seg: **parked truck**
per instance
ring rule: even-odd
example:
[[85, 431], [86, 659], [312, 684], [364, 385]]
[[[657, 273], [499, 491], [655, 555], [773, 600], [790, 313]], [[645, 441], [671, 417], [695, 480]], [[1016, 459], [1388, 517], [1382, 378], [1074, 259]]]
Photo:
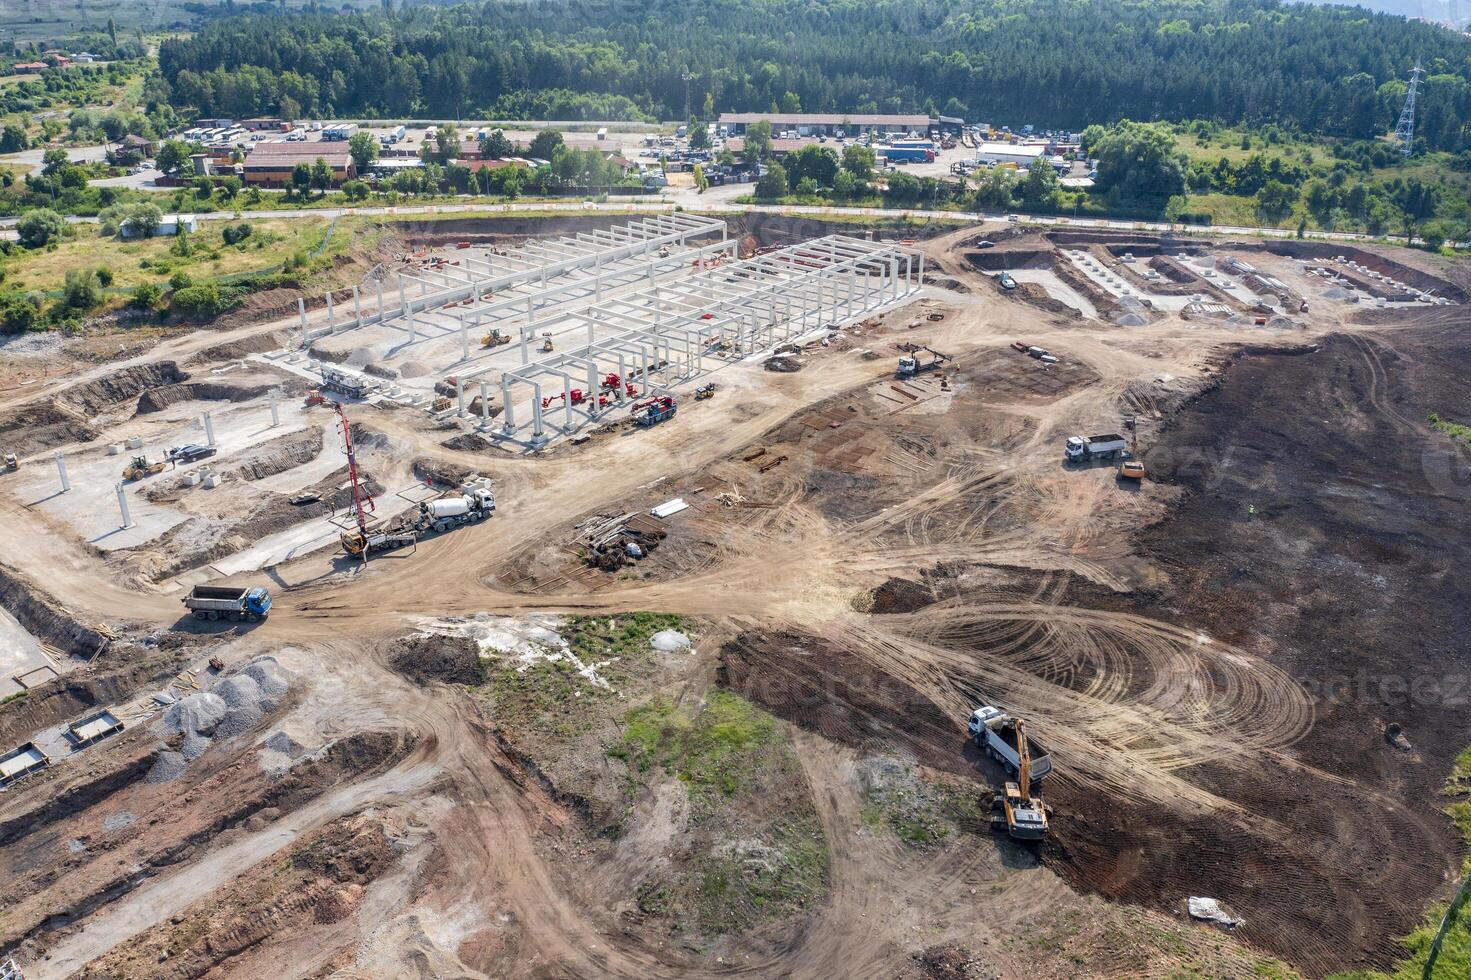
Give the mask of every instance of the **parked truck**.
[[891, 146], [880, 148], [879, 155], [889, 162], [903, 161], [912, 162], [933, 163], [935, 159], [934, 149], [920, 146]]
[[1071, 436], [1066, 440], [1065, 457], [1067, 461], [1078, 462], [1099, 459], [1111, 460], [1126, 450], [1129, 444], [1121, 435], [1112, 433], [1088, 436]]
[[482, 487], [465, 492], [421, 503], [417, 527], [426, 531], [442, 532], [487, 518], [496, 510], [495, 496], [490, 489]]
[[228, 586], [214, 586], [196, 585], [190, 594], [181, 601], [191, 611], [196, 619], [207, 620], [259, 621], [268, 615], [272, 601], [267, 589], [258, 587], [252, 588]]
[[[1019, 720], [996, 707], [984, 704], [974, 710], [968, 724], [968, 731], [975, 744], [989, 757], [1001, 762], [1011, 774], [1018, 775], [1020, 767], [1020, 758], [1018, 752], [1018, 740]], [[1039, 781], [1051, 771], [1052, 765], [1050, 757], [1034, 739], [1029, 739], [1031, 762], [1030, 780]]]

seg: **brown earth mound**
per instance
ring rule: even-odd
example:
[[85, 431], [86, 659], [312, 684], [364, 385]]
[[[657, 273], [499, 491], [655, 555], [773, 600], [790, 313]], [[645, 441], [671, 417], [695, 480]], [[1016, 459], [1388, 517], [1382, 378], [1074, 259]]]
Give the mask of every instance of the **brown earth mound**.
[[471, 637], [433, 633], [424, 633], [402, 637], [394, 643], [389, 652], [389, 663], [394, 669], [422, 686], [438, 680], [446, 683], [479, 684], [484, 680], [484, 670], [477, 645]]

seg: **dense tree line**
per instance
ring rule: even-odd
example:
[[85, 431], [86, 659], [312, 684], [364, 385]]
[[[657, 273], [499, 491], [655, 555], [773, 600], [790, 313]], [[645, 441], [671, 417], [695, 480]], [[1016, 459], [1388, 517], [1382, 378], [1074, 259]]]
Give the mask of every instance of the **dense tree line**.
[[688, 72], [690, 110], [765, 110], [851, 112], [936, 111], [999, 124], [1080, 127], [1122, 118], [1207, 119], [1250, 124], [1273, 123], [1360, 139], [1392, 128], [1408, 70], [1418, 57], [1426, 67], [1418, 133], [1429, 148], [1458, 150], [1471, 144], [1471, 40], [1438, 27], [1356, 9], [1262, 0], [896, 0], [712, 0], [708, 4], [490, 1], [447, 8], [413, 7], [398, 13], [254, 15], [217, 20], [194, 37], [165, 40], [158, 55], [175, 104], [223, 114], [588, 118], [684, 118]]

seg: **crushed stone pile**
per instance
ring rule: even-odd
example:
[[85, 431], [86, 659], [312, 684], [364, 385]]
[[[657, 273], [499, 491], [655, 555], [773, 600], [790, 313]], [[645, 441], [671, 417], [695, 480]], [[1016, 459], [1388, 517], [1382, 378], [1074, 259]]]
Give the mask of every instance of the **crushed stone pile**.
[[225, 701], [218, 695], [211, 692], [202, 692], [187, 696], [166, 709], [160, 720], [154, 727], [154, 733], [164, 738], [177, 734], [210, 734], [225, 716], [227, 709]]
[[353, 349], [343, 362], [350, 366], [360, 368], [381, 360], [382, 354], [375, 346], [361, 346]]
[[145, 782], [149, 784], [158, 784], [171, 782], [182, 776], [187, 769], [188, 762], [180, 752], [166, 751], [160, 753], [145, 778]]
[[398, 375], [403, 378], [416, 378], [428, 375], [436, 371], [433, 366], [421, 360], [411, 359], [401, 364], [398, 368]]

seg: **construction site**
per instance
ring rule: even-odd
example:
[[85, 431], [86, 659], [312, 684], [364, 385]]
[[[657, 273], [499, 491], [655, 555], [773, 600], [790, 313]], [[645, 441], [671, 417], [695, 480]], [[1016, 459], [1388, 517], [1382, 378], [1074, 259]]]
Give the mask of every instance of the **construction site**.
[[1466, 848], [1444, 795], [1471, 720], [1463, 642], [1471, 617], [1461, 586], [1471, 470], [1467, 267], [1405, 248], [1097, 230], [822, 220], [762, 214], [711, 217], [677, 211], [578, 218], [404, 222], [348, 288], [298, 297], [289, 316], [160, 331], [113, 354], [62, 343], [8, 347], [0, 364], [0, 509], [10, 546], [0, 558], [0, 956], [28, 979], [69, 977], [1304, 976], [1394, 968], [1406, 936], [1455, 891]]

